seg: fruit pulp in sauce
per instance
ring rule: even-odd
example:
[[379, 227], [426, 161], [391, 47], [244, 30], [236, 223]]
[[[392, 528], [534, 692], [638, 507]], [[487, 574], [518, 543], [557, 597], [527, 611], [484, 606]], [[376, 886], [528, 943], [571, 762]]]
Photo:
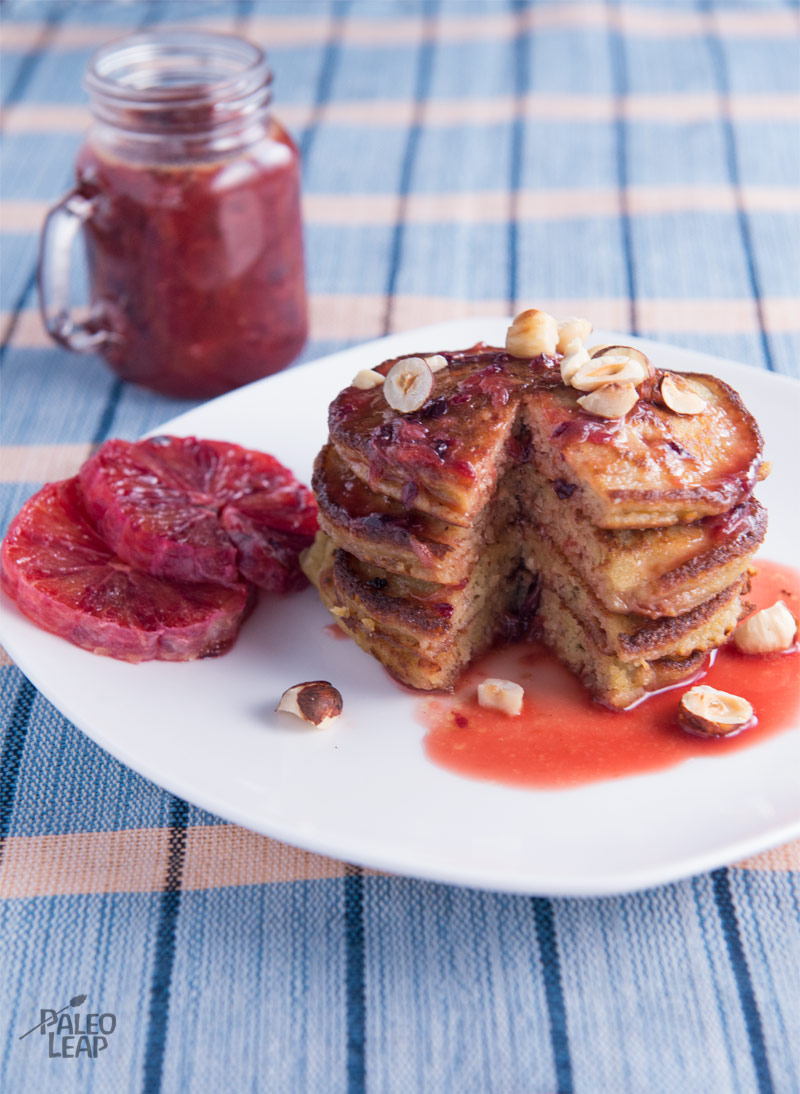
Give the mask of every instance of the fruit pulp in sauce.
[[[511, 785], [556, 789], [660, 770], [693, 758], [722, 755], [755, 745], [778, 732], [797, 725], [800, 718], [800, 654], [796, 646], [791, 652], [762, 656], [740, 654], [731, 643], [720, 650], [702, 682], [745, 698], [753, 705], [758, 725], [728, 739], [699, 739], [682, 731], [675, 720], [680, 697], [690, 682], [652, 696], [626, 712], [611, 711], [594, 702], [579, 681], [540, 643], [524, 643], [494, 650], [468, 670], [452, 696], [427, 699], [420, 704], [420, 717], [428, 729], [425, 741], [426, 754], [438, 764], [460, 774]], [[794, 615], [800, 614], [800, 571], [757, 559], [758, 571], [746, 600], [763, 608], [782, 598]], [[525, 688], [523, 712], [516, 718], [477, 705], [476, 686], [488, 676], [514, 680]]]
[[298, 153], [289, 135], [274, 121], [267, 137], [235, 157], [204, 163], [148, 164], [113, 158], [88, 141], [80, 151], [77, 164], [78, 190], [93, 201], [93, 213], [85, 225], [92, 311], [90, 326], [111, 333], [101, 351], [121, 378], [181, 398], [208, 398], [282, 369], [300, 352], [308, 331], [301, 220]]

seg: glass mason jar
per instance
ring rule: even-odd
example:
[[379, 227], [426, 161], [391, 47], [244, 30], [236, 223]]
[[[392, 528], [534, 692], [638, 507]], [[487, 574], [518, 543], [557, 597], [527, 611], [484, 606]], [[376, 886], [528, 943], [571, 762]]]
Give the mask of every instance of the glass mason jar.
[[[77, 186], [51, 210], [44, 225], [39, 266], [40, 303], [49, 335], [71, 350], [99, 352], [121, 378], [176, 397], [208, 398], [280, 370], [297, 356], [307, 337], [307, 311], [301, 223], [299, 154], [294, 142], [270, 113], [272, 75], [262, 50], [242, 39], [206, 31], [170, 29], [134, 34], [100, 49], [90, 61], [84, 80], [94, 121], [76, 162]], [[70, 249], [80, 228], [84, 233], [89, 275], [89, 316], [81, 321], [71, 313], [69, 302]]]

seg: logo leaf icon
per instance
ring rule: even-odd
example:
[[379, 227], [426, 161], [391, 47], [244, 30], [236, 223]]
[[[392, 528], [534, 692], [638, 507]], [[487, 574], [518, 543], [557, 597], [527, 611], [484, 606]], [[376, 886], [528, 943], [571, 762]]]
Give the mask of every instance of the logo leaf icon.
[[[86, 994], [78, 995], [71, 998], [68, 1004], [55, 1013], [56, 1016], [71, 1007], [77, 1007], [84, 1003], [87, 998]], [[36, 1030], [42, 1028], [50, 1020], [46, 1019], [22, 1034], [19, 1039], [23, 1039]]]

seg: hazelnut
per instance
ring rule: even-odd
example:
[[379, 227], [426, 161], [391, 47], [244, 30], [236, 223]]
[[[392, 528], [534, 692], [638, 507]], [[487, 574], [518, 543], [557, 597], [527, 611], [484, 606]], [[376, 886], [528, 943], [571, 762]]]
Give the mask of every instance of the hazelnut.
[[763, 654], [779, 652], [789, 649], [796, 642], [798, 635], [798, 621], [781, 599], [770, 607], [759, 610], [738, 625], [734, 633], [733, 638], [734, 643], [741, 652], [748, 654]]
[[507, 332], [506, 345], [507, 352], [512, 356], [519, 358], [533, 358], [545, 354], [551, 356], [555, 354], [559, 336], [557, 321], [552, 315], [535, 309], [529, 309], [516, 316]]
[[275, 710], [290, 713], [302, 720], [319, 728], [323, 728], [340, 715], [343, 708], [342, 695], [329, 682], [319, 680], [305, 682], [295, 685], [284, 692]]
[[384, 383], [384, 395], [388, 404], [394, 409], [404, 414], [417, 410], [425, 403], [433, 388], [433, 374], [427, 362], [422, 357], [409, 357], [397, 361], [387, 373]]
[[693, 415], [703, 412], [706, 407], [706, 400], [690, 386], [686, 379], [675, 374], [666, 373], [661, 380], [660, 389], [660, 397], [664, 404], [675, 413], [682, 415]]
[[624, 356], [639, 362], [642, 366], [646, 374], [651, 373], [655, 371], [648, 357], [641, 351], [635, 347], [620, 345], [605, 345], [592, 347], [588, 350], [589, 356], [594, 359], [600, 357], [610, 354]]
[[560, 363], [560, 371], [563, 384], [569, 385], [572, 378], [582, 366], [591, 360], [582, 342], [575, 338], [566, 348], [565, 354]]
[[384, 384], [384, 376], [374, 370], [366, 369], [362, 369], [356, 374], [350, 385], [361, 390], [367, 390]]
[[562, 353], [570, 353], [569, 346], [574, 341], [578, 341], [582, 346], [593, 328], [591, 322], [584, 318], [571, 316], [557, 322], [558, 336], [557, 350]]
[[607, 383], [631, 384], [635, 387], [642, 383], [645, 378], [645, 371], [640, 362], [631, 357], [620, 354], [609, 354], [590, 359], [577, 370], [570, 380], [571, 386], [582, 391], [593, 391]]
[[486, 708], [497, 709], [510, 716], [517, 716], [521, 713], [524, 694], [523, 688], [518, 684], [508, 680], [493, 678], [488, 678], [477, 687], [479, 705]]
[[435, 354], [424, 359], [433, 374], [447, 367], [448, 363], [447, 359], [441, 354]]
[[631, 410], [638, 400], [636, 389], [632, 383], [608, 383], [577, 399], [578, 404], [587, 412], [596, 416], [606, 418], [622, 418]]
[[732, 736], [756, 724], [753, 707], [746, 699], [719, 690], [707, 685], [699, 685], [692, 688], [681, 697], [678, 713], [678, 721], [682, 728], [693, 735], [708, 738], [715, 738]]

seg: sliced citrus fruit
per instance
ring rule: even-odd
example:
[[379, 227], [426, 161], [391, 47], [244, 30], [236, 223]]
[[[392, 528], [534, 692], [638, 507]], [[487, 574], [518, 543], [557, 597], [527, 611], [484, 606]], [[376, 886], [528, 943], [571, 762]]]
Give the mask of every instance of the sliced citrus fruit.
[[84, 506], [77, 478], [49, 484], [30, 499], [14, 519], [3, 543], [0, 582], [5, 592], [15, 600], [21, 611], [39, 626], [93, 652], [132, 662], [151, 660], [181, 661], [221, 654], [231, 646], [256, 597], [252, 586], [242, 581], [230, 586], [169, 582], [135, 570], [119, 558], [97, 534]]
[[311, 543], [317, 527], [316, 506], [312, 493], [272, 456], [225, 442], [163, 436], [135, 442], [109, 440], [84, 464], [79, 477], [88, 512], [104, 538], [122, 559], [139, 569], [159, 577], [188, 582], [213, 582], [232, 586], [243, 576], [271, 592], [286, 592], [306, 584], [298, 563], [299, 552]]

